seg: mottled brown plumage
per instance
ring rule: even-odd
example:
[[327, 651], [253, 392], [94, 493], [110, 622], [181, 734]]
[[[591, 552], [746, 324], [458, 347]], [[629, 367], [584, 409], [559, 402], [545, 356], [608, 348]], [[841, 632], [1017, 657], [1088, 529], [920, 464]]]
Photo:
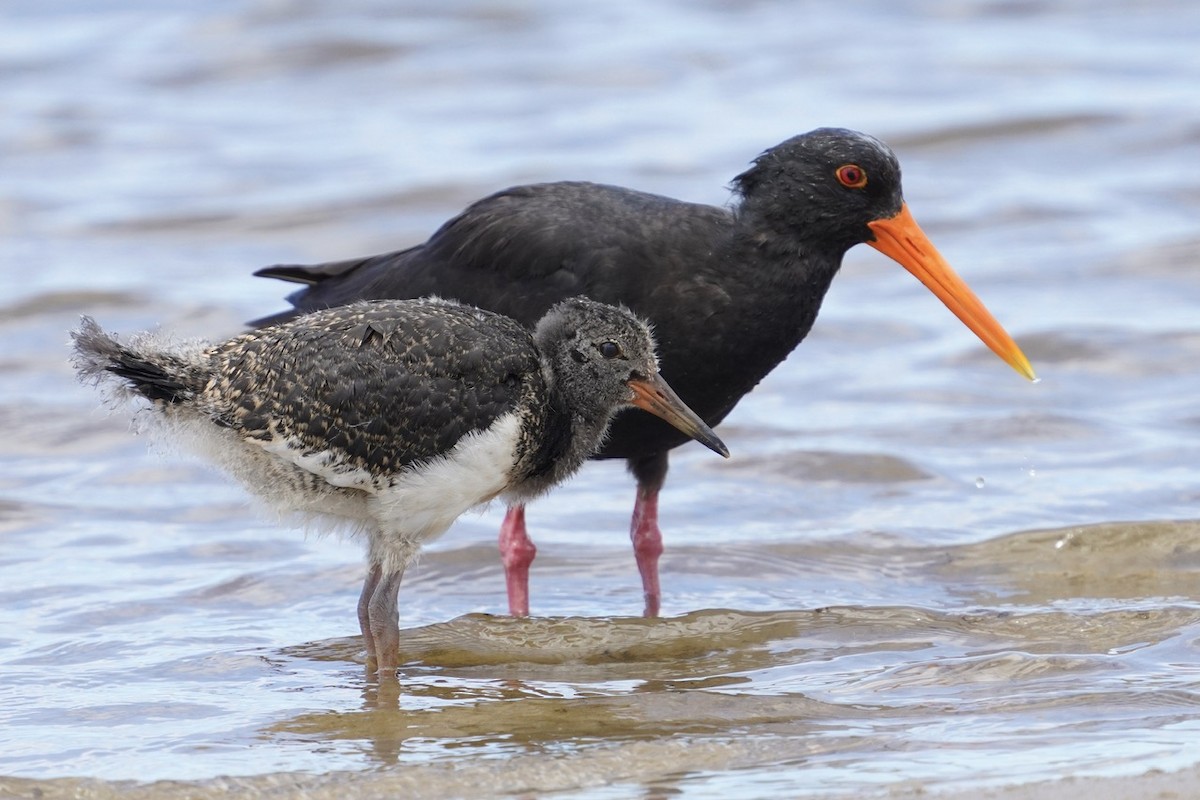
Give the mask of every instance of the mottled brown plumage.
[[548, 393], [530, 332], [508, 318], [457, 305], [377, 303], [310, 315], [299, 325], [291, 324], [244, 335], [209, 351], [216, 378], [204, 391], [215, 415], [251, 439], [267, 442], [284, 437], [305, 453], [329, 452], [331, 467], [345, 471], [363, 470], [382, 482], [416, 463], [447, 451], [468, 431], [485, 429], [502, 414]]
[[510, 503], [526, 503], [575, 471], [600, 444], [614, 411], [632, 403], [657, 413], [724, 455], [724, 446], [659, 378], [653, 340], [646, 325], [628, 311], [577, 297], [555, 305], [532, 333], [509, 318], [450, 301], [430, 300], [365, 302], [318, 312], [212, 345], [166, 346], [145, 335], [123, 344], [86, 317], [74, 336], [76, 365], [82, 378], [109, 381], [118, 398], [141, 397], [151, 402], [151, 421], [200, 450], [275, 508], [351, 522], [367, 533], [369, 569], [358, 612], [369, 655], [384, 670], [399, 663], [396, 595], [403, 572], [423, 542], [442, 533], [464, 510], [502, 495]]

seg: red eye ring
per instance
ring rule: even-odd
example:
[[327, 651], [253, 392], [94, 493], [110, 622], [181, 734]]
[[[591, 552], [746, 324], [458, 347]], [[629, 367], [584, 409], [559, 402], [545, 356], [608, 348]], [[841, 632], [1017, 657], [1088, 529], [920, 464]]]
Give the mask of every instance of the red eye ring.
[[865, 187], [867, 183], [867, 174], [862, 168], [854, 164], [847, 164], [840, 167], [836, 170], [835, 174], [839, 182], [848, 188], [852, 188], [856, 189]]

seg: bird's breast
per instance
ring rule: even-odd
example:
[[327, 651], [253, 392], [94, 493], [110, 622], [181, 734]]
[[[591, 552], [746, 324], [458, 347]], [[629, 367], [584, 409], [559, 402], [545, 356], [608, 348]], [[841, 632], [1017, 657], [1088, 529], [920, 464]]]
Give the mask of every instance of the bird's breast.
[[437, 535], [467, 510], [490, 501], [505, 491], [512, 481], [521, 420], [517, 412], [508, 412], [485, 429], [468, 434], [446, 453], [391, 476], [385, 485], [376, 489], [373, 502], [380, 517], [421, 537]]

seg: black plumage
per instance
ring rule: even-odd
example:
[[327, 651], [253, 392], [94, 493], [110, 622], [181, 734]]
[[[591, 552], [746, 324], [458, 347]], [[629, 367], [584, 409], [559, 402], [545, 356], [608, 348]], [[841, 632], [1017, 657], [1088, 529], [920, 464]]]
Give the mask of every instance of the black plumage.
[[[807, 335], [846, 250], [857, 243], [870, 243], [914, 273], [1005, 360], [1032, 378], [1032, 371], [1018, 348], [928, 242], [908, 213], [902, 195], [899, 164], [889, 148], [871, 136], [840, 129], [821, 129], [792, 138], [766, 151], [733, 182], [735, 201], [730, 209], [700, 205], [613, 186], [571, 182], [512, 187], [477, 202], [446, 223], [423, 244], [387, 254], [313, 266], [279, 265], [255, 274], [307, 284], [289, 298], [298, 312], [332, 306], [364, 298], [450, 296], [530, 323], [561, 297], [582, 294], [605, 303], [622, 303], [654, 323], [664, 375], [693, 409], [714, 426]], [[644, 585], [647, 615], [656, 614], [659, 606], [657, 559], [662, 547], [656, 520], [657, 495], [666, 475], [669, 450], [687, 439], [646, 414], [628, 413], [618, 417], [598, 458], [626, 458], [639, 484], [632, 534]], [[518, 512], [502, 532], [502, 550], [515, 547], [521, 554], [508, 557], [510, 610], [527, 614], [527, 567], [534, 551]], [[259, 324], [292, 315], [286, 311]]]
[[310, 314], [213, 345], [168, 346], [145, 335], [123, 344], [86, 317], [74, 337], [76, 366], [83, 378], [108, 382], [119, 397], [151, 400], [152, 420], [214, 460], [276, 508], [350, 521], [367, 532], [369, 569], [358, 611], [370, 657], [384, 670], [397, 666], [396, 594], [403, 571], [423, 541], [441, 534], [464, 510], [502, 495], [510, 503], [526, 502], [572, 474], [598, 446], [615, 411], [633, 404], [654, 412], [726, 456], [724, 445], [660, 380], [650, 329], [628, 311], [578, 297], [554, 305], [532, 332], [508, 317], [449, 301], [429, 300], [363, 302]]

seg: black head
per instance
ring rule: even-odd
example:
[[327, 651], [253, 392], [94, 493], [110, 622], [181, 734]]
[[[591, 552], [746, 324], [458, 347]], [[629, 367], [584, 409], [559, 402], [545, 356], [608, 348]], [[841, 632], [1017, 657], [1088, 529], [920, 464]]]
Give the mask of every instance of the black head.
[[662, 418], [680, 430], [723, 455], [729, 452], [707, 425], [681, 401], [660, 376], [654, 341], [649, 325], [624, 308], [576, 297], [558, 303], [538, 322], [534, 337], [557, 387], [573, 414], [589, 425], [598, 425], [595, 442], [590, 444], [589, 451], [597, 446], [604, 427], [615, 411], [630, 405], [638, 406]]
[[869, 135], [845, 129], [821, 128], [789, 139], [762, 153], [752, 167], [734, 180], [734, 188], [742, 197], [740, 213], [757, 225], [766, 225], [771, 231], [804, 240], [812, 246], [843, 252], [855, 244], [871, 241], [874, 237], [867, 223], [895, 216], [903, 204], [900, 167], [894, 154], [887, 145]]

